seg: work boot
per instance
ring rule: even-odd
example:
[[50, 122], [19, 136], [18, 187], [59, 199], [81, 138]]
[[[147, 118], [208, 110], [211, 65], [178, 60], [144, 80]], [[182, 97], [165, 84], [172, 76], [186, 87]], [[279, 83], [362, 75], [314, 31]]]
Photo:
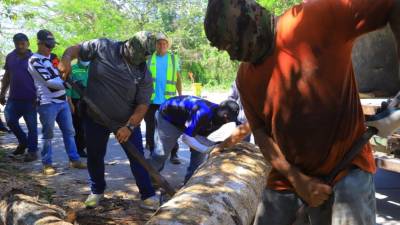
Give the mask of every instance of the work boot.
[[71, 162], [69, 164], [71, 168], [82, 169], [86, 169], [87, 167], [87, 165], [81, 161], [79, 160], [75, 161], [69, 161]]
[[85, 150], [78, 150], [78, 153], [81, 158], [87, 158], [87, 152], [86, 154]]
[[11, 153], [14, 155], [20, 155], [24, 154], [27, 146], [24, 144], [19, 144], [16, 149], [16, 150]]
[[56, 169], [51, 165], [44, 165], [43, 168], [43, 174], [48, 176], [53, 175], [56, 173]]
[[170, 162], [173, 164], [177, 164], [175, 165], [181, 164], [180, 160], [177, 154], [172, 155], [172, 153], [170, 157]]
[[29, 152], [25, 155], [24, 160], [24, 162], [32, 162], [38, 159], [37, 153], [35, 152]]
[[88, 197], [84, 203], [87, 208], [94, 208], [98, 206], [100, 202], [104, 197], [104, 194], [95, 194], [91, 193]]
[[156, 195], [153, 196], [148, 198], [144, 200], [142, 200], [139, 206], [144, 209], [147, 209], [155, 211], [160, 207], [160, 198]]

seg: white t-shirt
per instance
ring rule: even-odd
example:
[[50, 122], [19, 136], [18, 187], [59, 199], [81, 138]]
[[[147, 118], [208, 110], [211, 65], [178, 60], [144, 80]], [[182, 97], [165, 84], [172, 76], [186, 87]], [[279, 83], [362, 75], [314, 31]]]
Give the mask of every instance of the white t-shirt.
[[37, 94], [40, 104], [41, 105], [53, 103], [61, 103], [66, 101], [66, 93], [63, 80], [61, 78], [58, 69], [54, 67], [51, 61], [49, 55], [48, 57], [35, 53], [29, 58], [28, 70], [32, 77], [33, 77], [37, 92]]

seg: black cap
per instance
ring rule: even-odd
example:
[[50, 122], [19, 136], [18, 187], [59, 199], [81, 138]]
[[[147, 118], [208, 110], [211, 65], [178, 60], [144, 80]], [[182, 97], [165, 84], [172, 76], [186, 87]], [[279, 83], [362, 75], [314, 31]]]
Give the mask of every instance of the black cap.
[[[237, 119], [240, 109], [239, 105], [234, 101], [232, 100], [226, 100], [222, 102], [221, 102], [219, 106], [220, 110], [219, 113], [224, 114], [226, 113], [228, 118], [230, 122], [238, 122], [238, 119]], [[220, 116], [222, 116], [221, 114]]]
[[29, 42], [29, 40], [27, 36], [25, 34], [21, 33], [18, 33], [14, 35], [13, 38], [13, 42], [15, 43], [21, 41], [25, 41]]
[[52, 48], [56, 45], [54, 44], [58, 44], [55, 40], [54, 36], [53, 35], [50, 31], [43, 29], [45, 30], [40, 30], [37, 34], [37, 39], [40, 41], [44, 42], [48, 47]]

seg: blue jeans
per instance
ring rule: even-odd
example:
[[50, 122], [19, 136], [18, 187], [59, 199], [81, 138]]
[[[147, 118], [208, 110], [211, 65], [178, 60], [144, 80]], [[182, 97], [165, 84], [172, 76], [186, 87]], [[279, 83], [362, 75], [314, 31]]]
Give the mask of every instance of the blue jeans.
[[[178, 138], [184, 133], [181, 131], [172, 124], [166, 120], [160, 115], [158, 111], [156, 113], [156, 122], [157, 130], [159, 137], [161, 143], [159, 145], [164, 149], [164, 155], [158, 155], [155, 153], [153, 153], [149, 161], [155, 169], [159, 170], [159, 171], [163, 170], [166, 161], [171, 153], [172, 150], [176, 145]], [[204, 161], [207, 155], [193, 150], [191, 150], [191, 155], [189, 167], [187, 168], [187, 172], [185, 176], [185, 182], [192, 176], [194, 172]]]
[[[85, 117], [84, 122], [85, 135], [87, 148], [87, 163], [90, 179], [92, 193], [97, 194], [102, 194], [106, 188], [106, 184], [104, 176], [105, 171], [104, 160], [106, 153], [107, 144], [111, 131], [106, 127], [93, 121], [90, 117]], [[151, 183], [150, 177], [147, 171], [133, 158], [125, 152], [129, 160], [131, 171], [135, 178], [142, 200], [143, 200], [155, 195], [155, 191]], [[142, 138], [140, 127], [136, 127], [130, 137], [129, 140], [137, 149], [144, 156]]]
[[203, 153], [201, 153], [193, 149], [190, 149], [191, 154], [190, 157], [190, 163], [187, 169], [187, 170], [184, 181], [185, 184], [191, 177], [194, 173], [197, 168], [204, 162], [207, 156], [207, 154]]
[[[7, 124], [18, 140], [19, 144], [23, 145], [28, 147], [28, 152], [36, 153], [38, 149], [37, 118], [36, 104], [35, 100], [25, 101], [8, 99], [5, 109], [5, 116]], [[27, 126], [28, 130], [28, 135], [22, 130], [19, 124], [19, 118], [23, 117]]]
[[[333, 188], [333, 193], [330, 199], [322, 205], [315, 208], [311, 208], [307, 217], [301, 219], [299, 224], [310, 225], [375, 225], [376, 210], [375, 191], [373, 180], [373, 175], [359, 169], [352, 169], [346, 177], [342, 178]], [[257, 213], [255, 219], [254, 225], [292, 225], [296, 217], [296, 212], [302, 204], [301, 200], [297, 195], [292, 192], [286, 191], [274, 191], [267, 188], [264, 192], [264, 198], [258, 207]]]
[[43, 142], [43, 149], [41, 153], [42, 159], [42, 163], [45, 165], [52, 165], [52, 141], [54, 134], [54, 127], [56, 121], [61, 131], [66, 151], [70, 161], [76, 161], [80, 160], [74, 138], [75, 133], [74, 131], [70, 109], [68, 104], [66, 101], [62, 103], [52, 103], [38, 106], [38, 110], [42, 126]]

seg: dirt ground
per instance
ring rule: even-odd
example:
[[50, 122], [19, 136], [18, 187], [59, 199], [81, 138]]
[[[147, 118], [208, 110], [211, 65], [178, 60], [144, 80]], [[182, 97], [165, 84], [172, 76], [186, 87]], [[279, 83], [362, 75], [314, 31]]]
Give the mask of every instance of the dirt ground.
[[64, 174], [70, 170], [65, 168], [52, 177], [49, 178], [36, 171], [29, 170], [24, 163], [21, 158], [16, 158], [8, 156], [16, 146], [13, 144], [8, 144], [0, 150], [0, 187], [1, 193], [5, 194], [13, 189], [17, 189], [30, 196], [36, 197], [42, 200], [45, 200], [52, 204], [58, 205], [68, 212], [73, 211], [77, 214], [76, 224], [89, 225], [111, 224], [132, 225], [140, 225], [145, 223], [151, 216], [152, 212], [138, 207], [138, 198], [137, 193], [127, 193], [123, 191], [115, 193], [106, 193], [106, 199], [101, 202], [101, 206], [95, 209], [85, 209], [83, 202], [87, 193], [82, 194], [82, 190], [86, 190], [88, 182], [77, 179], [63, 178]]

